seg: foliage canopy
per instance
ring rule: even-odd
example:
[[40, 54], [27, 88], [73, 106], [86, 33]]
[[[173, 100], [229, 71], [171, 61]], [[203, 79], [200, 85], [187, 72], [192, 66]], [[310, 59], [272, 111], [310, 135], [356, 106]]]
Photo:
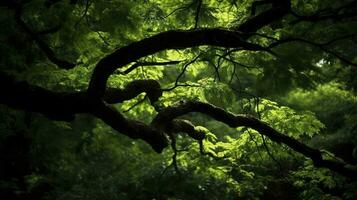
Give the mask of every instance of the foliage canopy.
[[357, 199], [357, 194], [357, 56], [357, 0], [192, 0], [186, 1], [154, 0], [2, 0], [0, 4], [0, 105], [0, 133], [1, 165], [0, 196], [9, 199], [272, 199]]

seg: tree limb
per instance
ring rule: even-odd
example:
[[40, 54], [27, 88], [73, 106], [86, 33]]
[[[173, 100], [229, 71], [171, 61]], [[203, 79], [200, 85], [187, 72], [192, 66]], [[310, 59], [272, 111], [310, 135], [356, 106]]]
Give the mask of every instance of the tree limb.
[[160, 51], [168, 49], [179, 49], [205, 45], [228, 47], [242, 47], [243, 49], [255, 51], [264, 51], [265, 48], [255, 44], [244, 41], [239, 32], [215, 28], [216, 29], [210, 29], [201, 29], [185, 31], [167, 31], [131, 44], [119, 49], [100, 60], [96, 66], [92, 75], [88, 90], [89, 94], [98, 98], [102, 96], [105, 89], [107, 80], [112, 73], [118, 68], [120, 68], [142, 57], [153, 54]]
[[[0, 73], [0, 103], [11, 107], [17, 109], [40, 113], [53, 120], [68, 121], [74, 120], [75, 114], [86, 113], [93, 115], [102, 120], [113, 128], [121, 133], [126, 135], [131, 138], [136, 139], [142, 139], [152, 146], [153, 149], [157, 152], [161, 152], [168, 144], [167, 139], [159, 129], [156, 129], [139, 121], [127, 119], [120, 114], [115, 108], [100, 100], [94, 100], [88, 97], [87, 92], [75, 92], [71, 93], [59, 92], [55, 92], [36, 86], [31, 85], [24, 81], [18, 82], [12, 77]], [[148, 91], [144, 80], [129, 83], [125, 89], [121, 90], [111, 90], [107, 92], [111, 96], [104, 97], [111, 103], [122, 101], [129, 98], [125, 95], [133, 96], [136, 91], [138, 94], [144, 91]], [[158, 93], [150, 95], [149, 92], [147, 94], [152, 102], [159, 97], [157, 97]], [[129, 94], [124, 91], [130, 91], [130, 94]]]
[[290, 4], [288, 3], [284, 6], [280, 6], [274, 7], [248, 20], [239, 26], [235, 31], [216, 28], [208, 28], [189, 30], [185, 31], [181, 30], [174, 30], [163, 32], [158, 34], [130, 44], [124, 47], [118, 49], [114, 52], [101, 59], [97, 64], [93, 72], [88, 89], [88, 93], [95, 98], [100, 98], [103, 96], [109, 76], [117, 69], [137, 60], [142, 57], [156, 53], [163, 50], [172, 49], [181, 49], [205, 45], [236, 48], [241, 48], [245, 50], [260, 51], [267, 51], [264, 47], [246, 41], [251, 35], [243, 33], [252, 33], [278, 19], [280, 19], [290, 12]]
[[321, 151], [310, 147], [304, 144], [293, 138], [279, 132], [265, 123], [260, 120], [253, 117], [241, 115], [236, 115], [225, 110], [208, 103], [199, 102], [195, 101], [189, 101], [164, 109], [159, 113], [153, 121], [153, 123], [160, 123], [158, 124], [166, 123], [176, 118], [191, 112], [199, 112], [207, 115], [218, 121], [222, 122], [233, 128], [242, 127], [246, 127], [251, 128], [275, 142], [286, 145], [291, 148], [295, 151], [300, 153], [309, 158], [313, 161], [314, 165], [318, 167], [324, 167], [339, 173], [346, 176], [356, 178], [357, 176], [357, 170], [349, 167], [346, 163], [323, 159]]

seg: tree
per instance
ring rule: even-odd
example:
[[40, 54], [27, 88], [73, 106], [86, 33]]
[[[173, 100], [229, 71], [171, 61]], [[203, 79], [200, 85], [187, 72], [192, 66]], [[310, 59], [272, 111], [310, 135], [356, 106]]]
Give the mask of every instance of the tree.
[[[0, 102], [7, 108], [26, 111], [25, 120], [29, 126], [36, 116], [30, 113], [38, 113], [54, 121], [72, 122], [81, 115], [88, 114], [101, 120], [119, 133], [134, 139], [144, 140], [158, 154], [170, 146], [173, 151], [172, 164], [179, 175], [180, 171], [177, 161], [182, 141], [192, 138], [198, 152], [220, 162], [232, 158], [227, 152], [242, 144], [242, 140], [210, 133], [212, 129], [222, 126], [222, 130], [229, 129], [215, 120], [233, 128], [227, 132], [239, 132], [241, 138], [249, 136], [253, 138], [250, 142], [257, 142], [257, 148], [262, 145], [270, 158], [279, 165], [269, 147], [276, 149], [288, 147], [287, 154], [302, 155], [311, 160], [314, 167], [327, 169], [349, 179], [356, 180], [357, 170], [353, 159], [343, 159], [312, 146], [311, 141], [319, 135], [324, 126], [312, 113], [297, 112], [283, 105], [295, 107], [308, 99], [293, 100], [292, 92], [302, 88], [310, 92], [324, 84], [335, 84], [334, 91], [342, 86], [355, 104], [356, 47], [356, 1], [315, 1], [311, 2], [282, 0], [244, 1], [210, 1], [194, 0], [186, 2], [156, 1], [102, 1], [6, 0], [1, 3], [2, 42], [1, 77], [1, 93]], [[317, 114], [329, 111], [328, 105], [318, 110], [317, 105], [308, 107], [301, 105], [300, 110], [311, 110]], [[348, 117], [353, 121], [357, 114], [351, 113]], [[355, 148], [356, 142], [352, 142], [350, 155]], [[217, 138], [223, 142], [218, 144]]]

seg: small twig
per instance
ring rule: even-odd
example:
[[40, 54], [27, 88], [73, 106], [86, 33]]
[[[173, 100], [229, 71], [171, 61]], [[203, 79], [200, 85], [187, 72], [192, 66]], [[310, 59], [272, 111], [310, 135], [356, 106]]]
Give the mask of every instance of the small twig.
[[273, 155], [270, 151], [269, 147], [268, 146], [265, 138], [264, 135], [261, 135], [262, 141], [263, 141], [263, 145], [266, 150], [269, 157], [270, 157], [278, 166], [281, 174], [283, 171], [283, 169], [280, 163]]
[[198, 27], [199, 19], [200, 12], [202, 5], [202, 0], [198, 0], [198, 3], [196, 11], [195, 20], [195, 24], [194, 28], [196, 29]]
[[127, 69], [122, 72], [117, 72], [120, 74], [125, 75], [129, 73], [139, 67], [146, 66], [162, 66], [178, 64], [179, 63], [183, 61], [167, 61], [165, 62], [136, 62]]
[[219, 71], [220, 65], [217, 64], [216, 66], [215, 63], [214, 63], [209, 60], [207, 61], [214, 69], [214, 73], [215, 71], [214, 77], [214, 81], [216, 81], [216, 77], [220, 83], [221, 81], [221, 79]]
[[186, 83], [181, 83], [183, 84], [178, 83], [178, 84], [173, 86], [173, 87], [160, 89], [162, 90], [160, 91], [167, 92], [171, 91], [177, 88], [178, 87], [203, 87], [202, 85], [198, 84], [195, 85]]
[[181, 72], [177, 78], [175, 82], [175, 85], [177, 85], [179, 81], [179, 80], [184, 74], [189, 65], [190, 65], [196, 61], [200, 56], [199, 54], [198, 56], [197, 56], [192, 60], [185, 64]]
[[236, 64], [233, 64], [233, 71], [230, 78], [229, 83], [229, 85], [231, 85], [233, 81], [233, 79], [236, 74]]
[[168, 134], [171, 140], [171, 147], [173, 151], [172, 160], [172, 165], [173, 165], [175, 170], [177, 174], [181, 177], [181, 173], [178, 166], [177, 161], [177, 159], [178, 151], [176, 147], [176, 139], [174, 135], [170, 134]]
[[110, 46], [112, 45], [103, 37], [103, 35], [99, 32], [101, 31], [95, 31], [99, 37], [103, 42], [103, 43], [109, 47]]
[[180, 10], [188, 9], [190, 7], [195, 3], [193, 1], [192, 3], [185, 6], [179, 7], [175, 9], [167, 15], [161, 18], [163, 19], [167, 18], [176, 12]]
[[250, 138], [254, 143], [256, 147], [258, 154], [261, 160], [262, 162], [263, 160], [263, 156], [261, 155], [261, 151], [259, 149], [259, 144], [258, 143], [253, 136], [249, 130], [247, 130], [248, 133]]
[[[266, 150], [269, 157], [278, 165], [279, 169], [280, 172], [283, 178], [286, 179], [285, 175], [284, 177], [283, 174], [283, 169], [280, 162], [276, 159], [270, 151], [269, 149], [264, 135], [261, 135], [264, 147]], [[258, 119], [261, 120], [261, 113], [259, 107], [260, 102], [260, 98], [258, 97], [256, 97], [256, 107], [257, 111]]]
[[147, 95], [145, 95], [144, 98], [143, 98], [140, 100], [136, 102], [136, 103], [126, 110], [123, 111], [123, 113], [129, 112], [131, 110], [142, 103], [147, 99]]
[[[79, 24], [83, 19], [87, 17], [87, 15], [90, 5], [91, 5], [90, 0], [86, 0], [86, 3], [84, 11], [82, 15], [79, 20], [75, 23], [74, 28], [77, 28]], [[86, 19], [86, 20], [88, 24], [88, 19]]]
[[261, 71], [261, 69], [257, 67], [254, 67], [243, 64], [236, 61], [231, 58], [224, 57], [227, 55], [220, 55], [218, 54], [216, 55], [223, 59], [232, 63], [243, 67], [247, 69], [259, 69], [257, 70]]
[[184, 75], [185, 72], [189, 65], [190, 65], [196, 61], [200, 56], [199, 54], [198, 56], [197, 56], [193, 59], [184, 65], [184, 66], [181, 72], [176, 79], [175, 82], [174, 86], [170, 88], [164, 89], [162, 90], [165, 91], [169, 91], [175, 89], [177, 86], [178, 88], [180, 78]]

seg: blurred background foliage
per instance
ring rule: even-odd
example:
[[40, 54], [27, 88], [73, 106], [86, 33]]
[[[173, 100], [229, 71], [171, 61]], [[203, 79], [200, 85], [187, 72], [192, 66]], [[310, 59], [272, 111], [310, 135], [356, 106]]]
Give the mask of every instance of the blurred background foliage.
[[[201, 155], [198, 142], [182, 135], [178, 136], [177, 170], [173, 165], [171, 148], [158, 155], [149, 146], [141, 141], [135, 141], [117, 133], [101, 121], [86, 115], [78, 115], [75, 121], [68, 123], [51, 121], [38, 114], [13, 110], [5, 106], [0, 106], [0, 175], [0, 195], [6, 199], [59, 199], [63, 200], [94, 199], [309, 199], [357, 199], [357, 183], [328, 170], [315, 168], [310, 161], [283, 145], [274, 143], [252, 130], [244, 128], [232, 129], [225, 125], [200, 114], [192, 113], [184, 116], [207, 131], [207, 137], [203, 142], [206, 155]], [[265, 52], [237, 51], [226, 56], [228, 49], [204, 46], [181, 50], [164, 51], [141, 59], [147, 62], [175, 60], [182, 61], [177, 65], [140, 67], [126, 76], [116, 72], [110, 77], [109, 86], [123, 87], [133, 79], [156, 79], [167, 90], [159, 100], [160, 105], [167, 106], [183, 100], [199, 100], [212, 103], [234, 113], [250, 114], [261, 119], [283, 133], [326, 152], [325, 156], [331, 159], [338, 157], [357, 165], [357, 123], [356, 68], [322, 52], [318, 48], [300, 43], [288, 43], [274, 48], [277, 58]], [[166, 30], [194, 28], [196, 9], [200, 1], [135, 0], [80, 0], [74, 5], [67, 1], [33, 0], [27, 2], [22, 15], [23, 20], [35, 32], [59, 26], [58, 31], [41, 37], [54, 51], [61, 58], [77, 63], [78, 67], [67, 71], [59, 69], [47, 60], [42, 52], [15, 22], [13, 11], [0, 7], [0, 69], [30, 83], [57, 91], [78, 91], [87, 88], [92, 70], [99, 59], [119, 47]], [[316, 23], [302, 22], [290, 27], [289, 17], [273, 25], [261, 29], [259, 33], [280, 39], [287, 36], [300, 37], [317, 42], [325, 42], [342, 35], [356, 33], [357, 21], [344, 21], [336, 24], [331, 20]], [[219, 27], [234, 28], [249, 18], [251, 1], [233, 0], [203, 0], [199, 16], [198, 27]], [[115, 105], [128, 117], [150, 122], [156, 112], [142, 93], [134, 99]], [[322, 9], [339, 7], [349, 0], [337, 1], [303, 1], [293, 0], [292, 4], [293, 10], [300, 15], [308, 15]], [[357, 61], [356, 44], [342, 40], [328, 46], [352, 61]], [[264, 45], [272, 42], [266, 38], [252, 37], [249, 41]]]

